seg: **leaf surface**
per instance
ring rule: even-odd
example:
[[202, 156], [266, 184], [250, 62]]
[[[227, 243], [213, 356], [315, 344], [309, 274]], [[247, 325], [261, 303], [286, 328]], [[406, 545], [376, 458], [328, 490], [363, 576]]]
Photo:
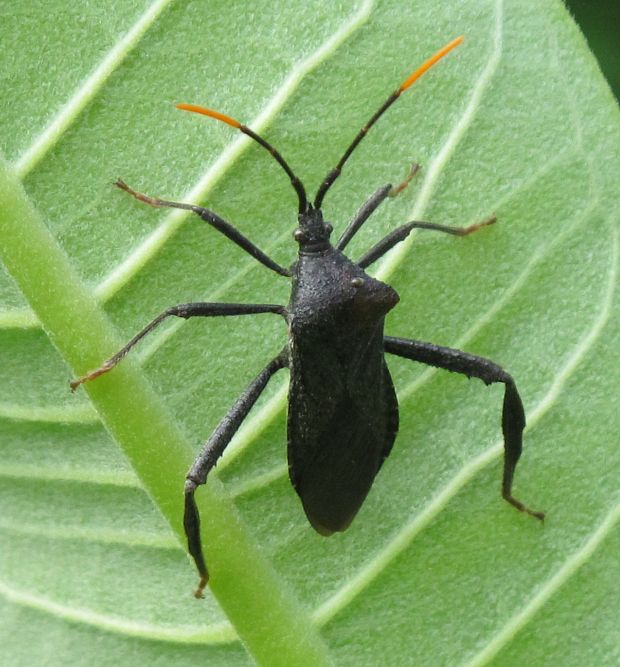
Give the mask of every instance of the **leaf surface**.
[[[7, 160], [0, 177], [0, 245], [6, 268], [0, 276], [0, 635], [10, 664], [307, 664], [394, 665], [618, 664], [617, 623], [620, 613], [618, 447], [618, 310], [620, 113], [580, 35], [560, 2], [284, 3], [277, 10], [245, 3], [141, 3], [115, 1], [67, 9], [64, 3], [3, 9], [2, 77], [11, 94], [1, 99], [0, 146]], [[295, 194], [275, 161], [226, 126], [175, 111], [174, 102], [203, 104], [240, 119], [275, 144], [312, 193], [370, 114], [408, 73], [442, 45], [462, 32], [465, 42], [407, 92], [364, 140], [325, 200], [324, 211], [338, 232], [378, 185], [401, 180], [414, 160], [423, 170], [399, 197], [385, 203], [347, 249], [354, 258], [396, 226], [414, 218], [465, 226], [496, 213], [499, 223], [462, 240], [422, 231], [403, 244], [374, 271], [398, 290], [402, 300], [387, 320], [387, 333], [436, 342], [492, 358], [512, 373], [523, 396], [529, 422], [515, 495], [549, 514], [543, 527], [499, 500], [501, 389], [390, 358], [401, 407], [400, 435], [363, 508], [348, 532], [327, 540], [312, 532], [286, 476], [285, 373], [276, 377], [240, 432], [201, 497], [214, 596], [199, 604], [190, 595], [196, 576], [180, 540], [183, 475], [189, 460], [246, 385], [287, 340], [282, 323], [271, 316], [168, 323], [110, 375], [71, 396], [65, 380], [95, 366], [166, 306], [194, 300], [287, 303], [289, 286], [215, 232], [187, 215], [144, 207], [109, 186], [117, 176], [146, 193], [207, 204], [285, 266], [294, 260]]]

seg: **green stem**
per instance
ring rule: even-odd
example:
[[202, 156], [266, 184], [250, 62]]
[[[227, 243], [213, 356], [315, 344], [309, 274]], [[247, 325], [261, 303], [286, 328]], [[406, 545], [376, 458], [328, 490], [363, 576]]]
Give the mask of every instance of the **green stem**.
[[[262, 554], [220, 482], [215, 477], [197, 494], [208, 542], [206, 552], [211, 574], [210, 589], [228, 616], [241, 639], [258, 664], [276, 666], [332, 664], [325, 644], [307, 614]], [[50, 339], [77, 375], [97, 366], [121, 345], [104, 312], [73, 269], [68, 259], [27, 197], [20, 182], [4, 163], [0, 163], [0, 251], [2, 259], [41, 322]], [[86, 386], [91, 399], [107, 428], [130, 461], [153, 501], [167, 520], [181, 543], [185, 543], [182, 521], [184, 476], [192, 460], [192, 451], [181, 432], [136, 365], [129, 358], [111, 373]]]

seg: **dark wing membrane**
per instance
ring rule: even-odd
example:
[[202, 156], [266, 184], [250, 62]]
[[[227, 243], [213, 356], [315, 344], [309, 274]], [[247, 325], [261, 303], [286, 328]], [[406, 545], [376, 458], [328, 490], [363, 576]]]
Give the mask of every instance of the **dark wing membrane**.
[[319, 533], [326, 534], [346, 529], [361, 506], [383, 461], [390, 451], [398, 429], [398, 407], [392, 381], [383, 357], [382, 325], [369, 337], [351, 343], [346, 355], [327, 345], [315, 347], [316, 340], [311, 342], [307, 349], [321, 349], [321, 357], [318, 362], [304, 354], [304, 341], [298, 341], [299, 347], [292, 356], [288, 425], [288, 456], [291, 481], [301, 499], [309, 521]]

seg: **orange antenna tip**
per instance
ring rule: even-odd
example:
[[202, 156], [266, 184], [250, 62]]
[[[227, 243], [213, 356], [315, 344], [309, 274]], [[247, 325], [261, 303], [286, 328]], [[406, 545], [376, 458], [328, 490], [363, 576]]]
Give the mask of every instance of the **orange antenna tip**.
[[411, 85], [436, 63], [448, 53], [459, 45], [464, 40], [463, 36], [459, 36], [447, 44], [432, 56], [418, 68], [403, 82], [399, 88], [399, 92], [401, 93], [408, 89]]
[[175, 105], [177, 109], [193, 112], [208, 116], [221, 121], [237, 129], [241, 128], [241, 123], [230, 117], [217, 111], [195, 105], [182, 103]]

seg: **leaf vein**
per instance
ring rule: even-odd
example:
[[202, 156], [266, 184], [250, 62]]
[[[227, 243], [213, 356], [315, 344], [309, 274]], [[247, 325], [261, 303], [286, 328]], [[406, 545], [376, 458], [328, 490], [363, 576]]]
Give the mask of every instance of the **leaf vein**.
[[26, 480], [71, 482], [104, 486], [143, 489], [142, 485], [132, 470], [104, 471], [97, 469], [89, 469], [46, 467], [29, 465], [9, 464], [2, 462], [0, 466], [0, 477], [11, 479], [22, 479]]
[[131, 532], [102, 529], [90, 529], [77, 526], [69, 526], [34, 524], [26, 524], [22, 523], [18, 525], [0, 521], [0, 529], [15, 534], [32, 536], [60, 541], [86, 542], [103, 544], [145, 548], [171, 551], [169, 550], [179, 551], [183, 549], [180, 544], [171, 533], [149, 533], [132, 530]]
[[171, 0], [155, 0], [126, 33], [117, 42], [91, 74], [85, 80], [42, 132], [14, 164], [13, 168], [18, 177], [22, 180], [28, 175], [59, 140], [77, 117], [96, 95], [115, 70], [123, 61], [167, 6]]
[[569, 557], [564, 563], [538, 590], [521, 610], [512, 616], [508, 622], [489, 640], [484, 648], [465, 663], [463, 667], [478, 667], [489, 663], [500, 651], [540, 610], [589, 560], [595, 553], [597, 549], [614, 528], [620, 519], [620, 504], [617, 504], [604, 518], [586, 542]]
[[91, 404], [84, 403], [78, 406], [34, 406], [0, 402], [0, 418], [8, 419], [18, 421], [55, 423], [78, 423], [82, 424], [95, 423], [100, 420]]
[[231, 624], [225, 621], [212, 624], [208, 626], [186, 627], [163, 626], [145, 622], [133, 621], [115, 616], [56, 602], [44, 596], [30, 593], [15, 588], [0, 580], [0, 594], [12, 603], [44, 613], [57, 618], [91, 626], [109, 632], [143, 639], [172, 642], [183, 644], [220, 644], [238, 640]]

